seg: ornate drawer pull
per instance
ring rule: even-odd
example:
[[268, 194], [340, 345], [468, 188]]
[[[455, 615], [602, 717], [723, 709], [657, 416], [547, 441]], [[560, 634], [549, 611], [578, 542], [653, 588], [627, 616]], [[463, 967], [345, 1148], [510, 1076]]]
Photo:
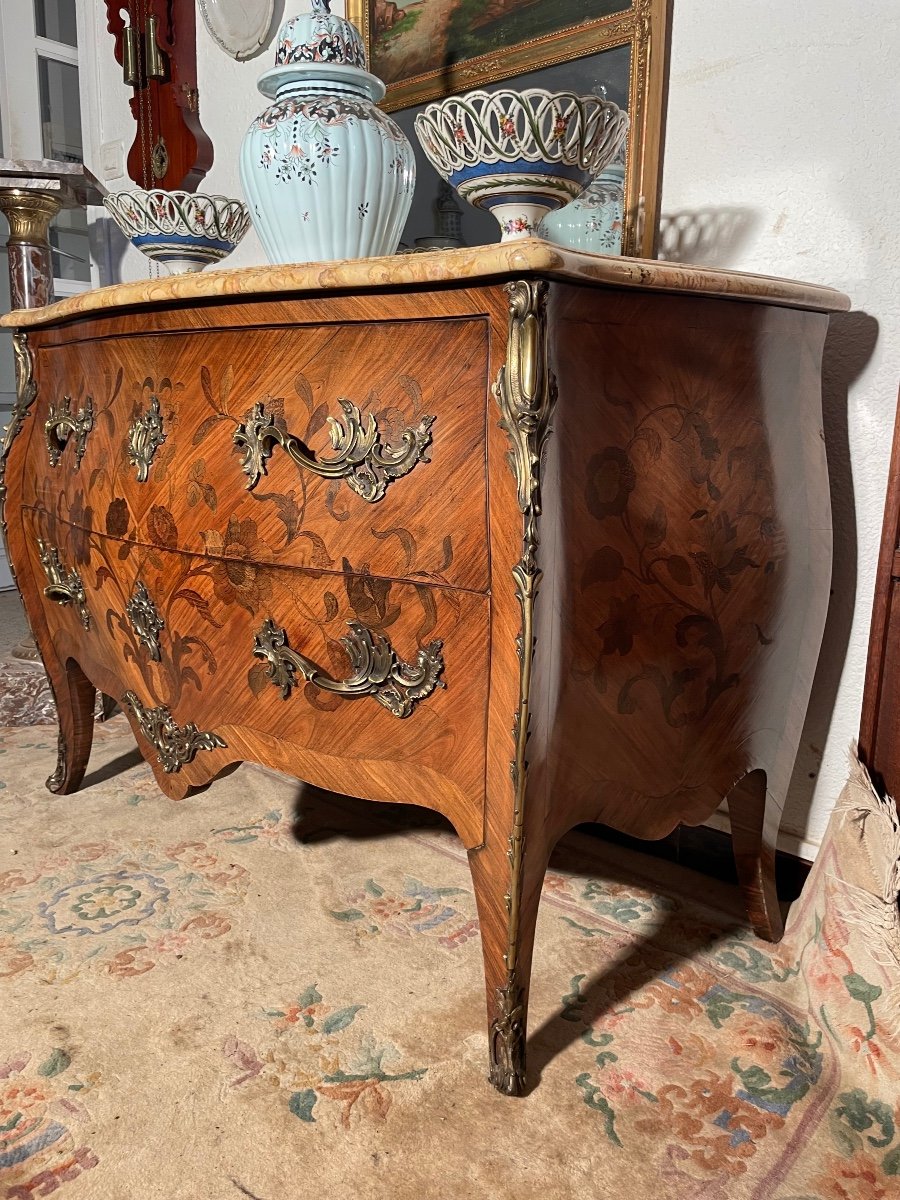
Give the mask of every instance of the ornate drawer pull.
[[75, 466], [77, 471], [85, 452], [87, 437], [93, 428], [94, 418], [92, 396], [87, 396], [83, 407], [73, 416], [71, 411], [72, 397], [66, 394], [59, 405], [51, 406], [44, 428], [46, 442], [51, 466], [57, 467], [71, 435], [75, 437]]
[[150, 466], [157, 450], [166, 439], [159, 399], [158, 395], [151, 395], [149, 410], [136, 418], [129, 430], [127, 447], [129, 461], [137, 470], [137, 478], [139, 482], [147, 482]]
[[444, 667], [441, 640], [436, 640], [417, 652], [415, 664], [401, 661], [387, 639], [355, 621], [348, 622], [350, 633], [341, 640], [351, 661], [352, 673], [346, 680], [336, 680], [326, 675], [311, 661], [288, 646], [286, 631], [267, 618], [255, 639], [254, 655], [270, 663], [265, 674], [287, 699], [296, 681], [293, 674], [298, 670], [306, 680], [327, 691], [350, 698], [371, 696], [398, 718], [405, 718], [411, 714], [417, 702], [429, 696], [436, 688], [447, 686], [439, 677]]
[[126, 613], [139, 640], [146, 646], [151, 660], [159, 662], [161, 658], [159, 635], [166, 623], [159, 613], [144, 583], [137, 580], [132, 594], [126, 605]]
[[432, 416], [423, 416], [417, 427], [404, 429], [400, 437], [401, 444], [397, 449], [383, 443], [374, 415], [370, 414], [364, 420], [358, 408], [347, 399], [339, 399], [346, 422], [346, 428], [338, 418], [328, 417], [331, 442], [336, 454], [332, 459], [322, 459], [313, 455], [299, 438], [278, 428], [262, 402], [257, 402], [232, 435], [235, 444], [243, 448], [242, 470], [250, 478], [246, 490], [253, 490], [262, 475], [267, 474], [266, 463], [276, 444], [280, 444], [294, 462], [324, 478], [346, 480], [348, 486], [365, 501], [374, 502], [382, 499], [390, 482], [409, 473], [419, 461], [428, 461], [424, 453], [431, 441]]
[[186, 764], [192, 761], [199, 750], [210, 750], [227, 747], [227, 743], [218, 735], [209, 731], [200, 731], [194, 722], [180, 727], [175, 721], [168, 707], [146, 708], [133, 691], [127, 691], [122, 699], [132, 709], [142, 734], [156, 749], [158, 760], [166, 773], [176, 773]]
[[90, 628], [90, 615], [86, 602], [86, 595], [83, 582], [79, 573], [74, 568], [68, 572], [61, 562], [58, 549], [41, 540], [37, 540], [41, 564], [48, 579], [48, 584], [44, 589], [44, 594], [50, 599], [62, 605], [73, 604], [78, 609], [82, 625], [86, 630]]

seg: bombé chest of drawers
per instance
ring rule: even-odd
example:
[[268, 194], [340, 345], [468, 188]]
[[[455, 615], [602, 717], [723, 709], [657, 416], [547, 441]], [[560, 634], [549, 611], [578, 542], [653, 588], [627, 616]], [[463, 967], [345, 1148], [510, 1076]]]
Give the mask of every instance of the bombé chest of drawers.
[[238, 761], [255, 760], [341, 794], [430, 806], [450, 818], [469, 853], [483, 936], [492, 1083], [509, 1094], [523, 1090], [528, 982], [540, 888], [552, 845], [574, 824], [595, 819], [647, 839], [707, 818], [727, 795], [740, 876], [756, 932], [777, 939], [781, 925], [773, 884], [774, 840], [806, 708], [827, 608], [830, 555], [828, 484], [821, 431], [820, 370], [828, 313], [847, 301], [825, 288], [664, 264], [574, 254], [535, 242], [349, 263], [231, 271], [109, 288], [4, 320], [15, 329], [19, 395], [3, 453], [2, 505], [9, 555], [59, 708], [59, 755], [50, 790], [76, 791], [90, 751], [95, 688], [120, 702], [165, 794], [179, 798]]

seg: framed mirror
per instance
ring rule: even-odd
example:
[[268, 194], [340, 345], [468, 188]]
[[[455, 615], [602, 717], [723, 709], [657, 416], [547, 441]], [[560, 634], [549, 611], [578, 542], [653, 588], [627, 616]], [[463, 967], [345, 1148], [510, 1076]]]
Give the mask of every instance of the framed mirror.
[[[627, 109], [631, 120], [626, 159], [623, 254], [653, 257], [655, 253], [661, 178], [664, 109], [668, 53], [669, 0], [486, 0], [346, 0], [347, 16], [361, 29], [369, 53], [370, 69], [388, 84], [383, 107], [394, 114], [419, 150], [412, 126], [414, 110], [432, 100], [476, 88], [488, 88], [515, 77], [517, 85], [586, 92], [604, 86], [608, 97]], [[420, 185], [431, 203], [438, 189], [438, 178], [422, 154], [418, 155]], [[485, 225], [482, 241], [496, 241], [496, 225]], [[464, 239], [471, 243], [472, 217], [464, 214]], [[429, 228], [414, 235], [428, 236]]]

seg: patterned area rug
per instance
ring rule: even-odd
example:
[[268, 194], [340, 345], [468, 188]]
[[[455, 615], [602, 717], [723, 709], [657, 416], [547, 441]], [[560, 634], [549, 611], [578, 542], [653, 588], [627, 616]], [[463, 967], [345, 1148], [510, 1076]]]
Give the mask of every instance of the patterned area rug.
[[0, 726], [26, 726], [56, 724], [56, 708], [43, 666], [39, 661], [23, 659], [14, 655], [8, 658], [0, 658]]
[[0, 730], [0, 1196], [6, 1200], [213, 1200], [327, 1198], [554, 1200], [880, 1200], [900, 1196], [900, 943], [897, 902], [900, 837], [892, 810], [878, 801], [858, 768], [841, 798], [823, 848], [780, 946], [771, 948], [748, 934], [731, 888], [575, 833], [567, 839], [548, 877], [539, 925], [528, 1055], [533, 1091], [520, 1101], [501, 1097], [488, 1086], [478, 925], [465, 856], [453, 834], [429, 813], [334, 798], [248, 765], [180, 804], [161, 797], [120, 715], [99, 728], [86, 788], [73, 797], [53, 797], [42, 786], [55, 761], [55, 730], [45, 727]]

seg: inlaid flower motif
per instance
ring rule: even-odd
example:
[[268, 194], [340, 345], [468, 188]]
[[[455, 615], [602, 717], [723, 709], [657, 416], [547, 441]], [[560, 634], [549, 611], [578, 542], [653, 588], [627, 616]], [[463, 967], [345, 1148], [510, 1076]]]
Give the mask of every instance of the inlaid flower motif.
[[696, 564], [701, 577], [705, 595], [708, 599], [716, 588], [723, 592], [731, 591], [733, 577], [748, 568], [756, 568], [760, 565], [746, 555], [747, 545], [727, 550], [716, 559], [704, 552], [691, 552], [690, 556]]
[[591, 514], [601, 520], [609, 516], [620, 517], [625, 511], [631, 494], [635, 488], [637, 480], [635, 468], [625, 451], [619, 447], [609, 446], [592, 457], [587, 468], [586, 504]]
[[263, 608], [272, 597], [272, 581], [267, 569], [259, 563], [270, 556], [269, 548], [259, 537], [256, 523], [251, 517], [240, 521], [232, 515], [223, 536], [218, 530], [210, 530], [203, 534], [207, 553], [217, 557], [209, 569], [215, 595], [224, 604], [238, 603], [253, 613]]
[[170, 511], [162, 506], [156, 505], [151, 507], [147, 519], [147, 530], [152, 541], [158, 546], [169, 549], [175, 549], [178, 544], [178, 531], [176, 523]]
[[360, 622], [372, 629], [382, 630], [395, 621], [399, 615], [400, 609], [396, 604], [391, 604], [392, 584], [390, 580], [381, 579], [372, 575], [366, 562], [358, 570], [354, 571], [347, 559], [343, 558], [342, 563], [347, 597], [354, 614]]
[[607, 619], [597, 628], [597, 632], [602, 641], [602, 655], [618, 654], [623, 657], [631, 652], [635, 635], [641, 630], [642, 623], [637, 594], [633, 594], [624, 599], [611, 597]]
[[124, 537], [128, 530], [130, 523], [130, 515], [127, 503], [123, 497], [117, 497], [111, 501], [106, 512], [105, 525], [107, 534], [113, 537]]

